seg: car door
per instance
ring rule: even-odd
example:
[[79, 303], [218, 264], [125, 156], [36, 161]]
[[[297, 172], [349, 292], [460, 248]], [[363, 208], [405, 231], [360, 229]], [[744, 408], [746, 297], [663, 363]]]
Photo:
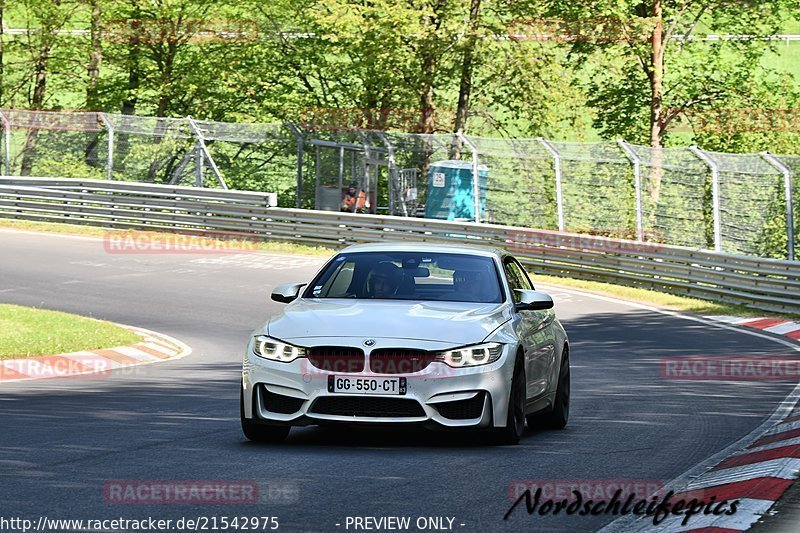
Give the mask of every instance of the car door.
[[[555, 340], [552, 327], [555, 315], [552, 309], [532, 311], [521, 311], [517, 313], [520, 317], [518, 334], [524, 345], [526, 366], [527, 396], [530, 400], [534, 400], [551, 390], [554, 378], [555, 356]], [[533, 286], [523, 267], [513, 257], [509, 256], [504, 259], [504, 267], [515, 304], [519, 302], [519, 295], [514, 289], [533, 290]]]

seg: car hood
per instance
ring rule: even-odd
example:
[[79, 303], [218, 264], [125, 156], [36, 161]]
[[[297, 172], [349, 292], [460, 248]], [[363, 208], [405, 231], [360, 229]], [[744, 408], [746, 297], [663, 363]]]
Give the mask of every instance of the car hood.
[[424, 302], [336, 299], [302, 299], [289, 304], [284, 311], [269, 321], [265, 333], [282, 340], [315, 337], [340, 337], [395, 338], [436, 341], [458, 344], [480, 343], [489, 334], [512, 317], [509, 304], [491, 304], [456, 302]]

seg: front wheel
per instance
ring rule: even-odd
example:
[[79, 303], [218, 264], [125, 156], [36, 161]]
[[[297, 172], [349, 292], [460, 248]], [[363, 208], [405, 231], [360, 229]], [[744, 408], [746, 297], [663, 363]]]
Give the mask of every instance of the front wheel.
[[570, 372], [569, 357], [567, 349], [565, 348], [561, 365], [553, 409], [549, 412], [532, 414], [527, 417], [528, 426], [532, 428], [555, 429], [562, 429], [566, 427], [569, 418], [570, 392]]
[[242, 431], [248, 440], [259, 442], [270, 442], [275, 443], [284, 441], [289, 434], [291, 427], [286, 426], [258, 424], [245, 417], [243, 393], [240, 388], [240, 414]]
[[518, 358], [515, 365], [509, 397], [508, 414], [505, 428], [498, 428], [494, 430], [494, 439], [497, 444], [510, 445], [514, 445], [518, 444], [524, 432], [525, 424], [526, 384], [524, 367], [521, 359]]

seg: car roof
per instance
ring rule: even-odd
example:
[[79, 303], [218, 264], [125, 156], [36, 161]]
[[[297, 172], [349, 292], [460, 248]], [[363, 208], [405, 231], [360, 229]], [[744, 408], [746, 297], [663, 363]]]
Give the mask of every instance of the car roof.
[[468, 245], [444, 244], [439, 244], [424, 242], [415, 242], [380, 243], [372, 243], [352, 245], [340, 251], [340, 253], [363, 252], [435, 252], [452, 253], [502, 258], [507, 253], [501, 249], [496, 247]]

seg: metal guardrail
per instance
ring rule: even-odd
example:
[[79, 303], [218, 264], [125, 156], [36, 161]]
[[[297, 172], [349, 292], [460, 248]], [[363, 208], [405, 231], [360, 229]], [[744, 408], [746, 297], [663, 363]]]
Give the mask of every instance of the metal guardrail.
[[249, 239], [272, 239], [306, 244], [339, 247], [353, 243], [403, 240], [495, 246], [510, 250], [534, 273], [545, 274], [626, 285], [740, 305], [766, 311], [800, 314], [800, 262], [758, 258], [679, 247], [578, 234], [495, 225], [400, 217], [275, 208], [275, 194], [269, 194], [119, 182], [49, 178], [18, 178], [0, 177], [0, 217], [18, 219], [86, 224], [118, 229], [185, 231]]

